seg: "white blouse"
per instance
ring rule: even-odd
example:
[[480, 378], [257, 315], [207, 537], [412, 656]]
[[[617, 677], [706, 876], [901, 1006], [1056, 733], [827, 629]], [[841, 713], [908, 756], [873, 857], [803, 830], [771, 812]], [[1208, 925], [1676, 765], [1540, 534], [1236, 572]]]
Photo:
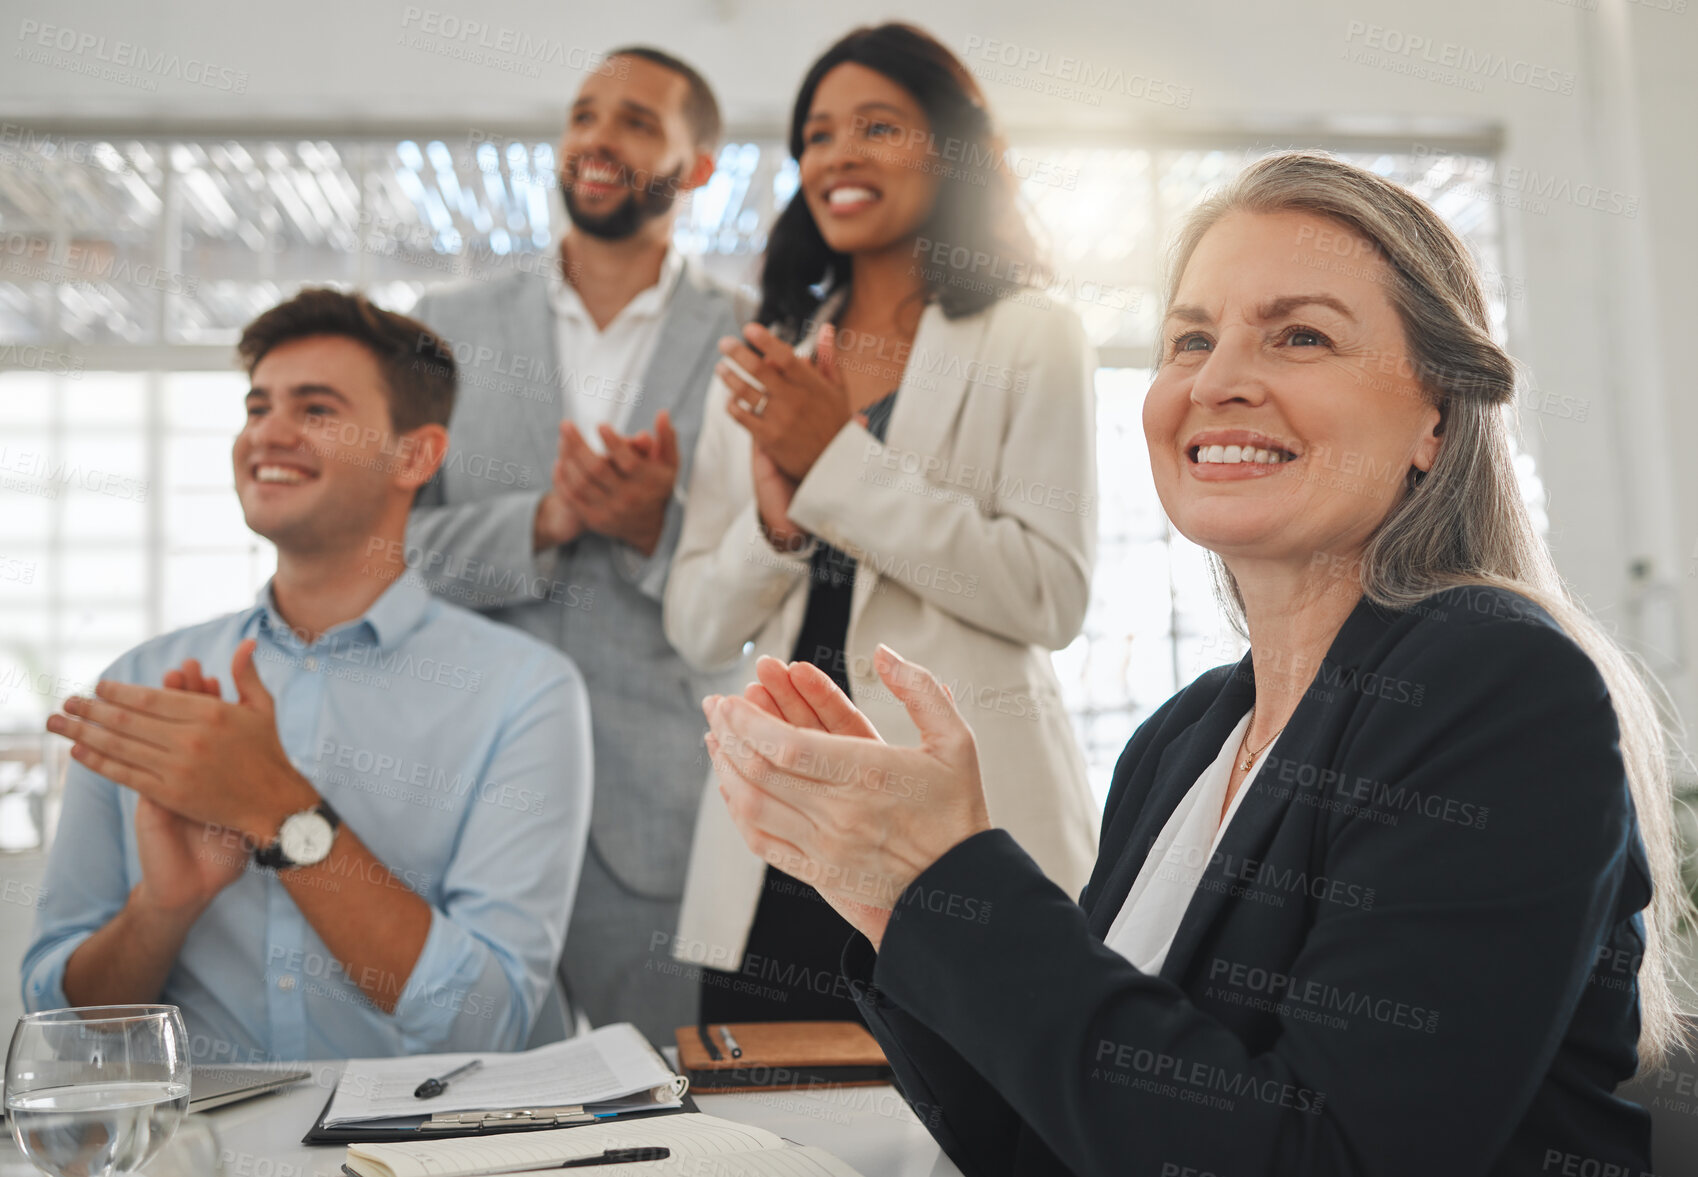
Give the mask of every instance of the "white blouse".
[[1182, 798], [1159, 833], [1105, 939], [1106, 945], [1122, 955], [1141, 971], [1152, 974], [1160, 972], [1188, 905], [1212, 856], [1278, 737], [1259, 753], [1217, 827], [1232, 769], [1251, 716], [1247, 712], [1228, 736], [1219, 754]]

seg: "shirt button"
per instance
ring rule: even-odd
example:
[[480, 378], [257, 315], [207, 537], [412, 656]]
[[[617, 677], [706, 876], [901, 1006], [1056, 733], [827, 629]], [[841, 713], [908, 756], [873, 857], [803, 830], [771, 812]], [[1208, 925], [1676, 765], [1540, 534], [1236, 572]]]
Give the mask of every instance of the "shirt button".
[[291, 991], [295, 988], [296, 978], [292, 975], [286, 974], [278, 979], [278, 988], [283, 991], [287, 992]]
[[302, 663], [304, 670], [311, 672], [316, 670], [318, 665], [318, 661], [316, 657], [312, 656], [307, 656]]

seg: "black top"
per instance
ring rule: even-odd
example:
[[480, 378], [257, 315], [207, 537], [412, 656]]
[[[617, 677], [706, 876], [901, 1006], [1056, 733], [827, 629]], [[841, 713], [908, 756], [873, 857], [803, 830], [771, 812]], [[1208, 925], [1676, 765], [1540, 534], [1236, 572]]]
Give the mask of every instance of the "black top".
[[1255, 698], [1251, 658], [1205, 673], [1141, 724], [1117, 765], [1095, 870], [1078, 905], [1054, 885], [1002, 830], [970, 837], [930, 866], [900, 897], [879, 955], [857, 934], [843, 956], [863, 1011], [917, 1113], [968, 1177], [1179, 1173], [1450, 1176], [1642, 1171], [1650, 1170], [1649, 1115], [1612, 1092], [1636, 1068], [1637, 976], [1651, 886], [1605, 685], [1592, 662], [1535, 604], [1502, 590], [1466, 588], [1435, 595], [1412, 611], [1391, 615], [1363, 602], [1352, 612], [1209, 862], [1159, 975], [1144, 974], [1102, 942], [1159, 830]]
[[[809, 886], [768, 865], [740, 969], [731, 971], [703, 968], [700, 1018], [713, 1022], [827, 1020], [860, 1020], [851, 989], [839, 971], [843, 942], [854, 930]], [[845, 651], [857, 559], [823, 542], [816, 547], [810, 559], [811, 584], [804, 618], [790, 660], [808, 661], [824, 670], [846, 694], [850, 694]], [[865, 410], [869, 432], [883, 442], [896, 395], [894, 390]]]
[[[845, 648], [857, 562], [855, 558], [837, 548], [822, 542], [813, 551], [810, 561], [811, 582], [806, 610], [791, 656], [791, 661], [806, 661], [825, 671], [845, 694], [852, 696], [847, 672]], [[897, 390], [893, 390], [865, 410], [867, 428], [878, 441], [884, 441]]]

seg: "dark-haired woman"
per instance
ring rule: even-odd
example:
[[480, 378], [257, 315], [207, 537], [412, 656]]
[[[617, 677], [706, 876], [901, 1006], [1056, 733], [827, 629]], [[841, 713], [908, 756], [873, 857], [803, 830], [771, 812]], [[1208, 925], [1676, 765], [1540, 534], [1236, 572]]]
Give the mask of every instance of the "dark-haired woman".
[[[1077, 894], [1094, 855], [1095, 809], [1049, 656], [1079, 633], [1089, 597], [1096, 525], [1092, 359], [1078, 319], [1029, 285], [1039, 270], [987, 110], [971, 75], [939, 42], [910, 26], [891, 24], [850, 33], [813, 65], [799, 91], [789, 133], [801, 185], [769, 237], [759, 321], [721, 344], [725, 357], [710, 395], [665, 600], [666, 634], [687, 661], [706, 670], [767, 653], [821, 667], [895, 742], [917, 742], [918, 732], [872, 668], [876, 643], [895, 642], [937, 668], [980, 737], [990, 812], [1062, 888]], [[753, 860], [715, 798], [699, 820], [675, 954], [705, 966], [703, 1017], [711, 1021], [851, 1019], [859, 1016], [837, 969], [849, 927], [815, 894], [799, 864]], [[884, 787], [922, 797], [928, 782], [891, 780]], [[876, 881], [862, 881], [869, 901], [879, 901]]]

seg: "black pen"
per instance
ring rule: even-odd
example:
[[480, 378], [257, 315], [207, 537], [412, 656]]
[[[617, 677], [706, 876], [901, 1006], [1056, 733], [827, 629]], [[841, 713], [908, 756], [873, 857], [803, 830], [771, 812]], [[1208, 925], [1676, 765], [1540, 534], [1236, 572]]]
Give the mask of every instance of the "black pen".
[[671, 1150], [663, 1147], [642, 1147], [607, 1150], [596, 1155], [573, 1158], [557, 1164], [526, 1163], [518, 1168], [507, 1168], [483, 1171], [479, 1177], [491, 1177], [501, 1174], [579, 1167], [585, 1167], [643, 1161], [668, 1159]]
[[449, 1081], [479, 1069], [482, 1065], [481, 1060], [474, 1059], [441, 1076], [429, 1078], [418, 1085], [413, 1094], [415, 1098], [424, 1099], [439, 1095], [448, 1089]]
[[670, 1155], [670, 1149], [663, 1147], [646, 1147], [606, 1150], [600, 1155], [571, 1159], [553, 1168], [587, 1167], [608, 1164], [667, 1159]]
[[721, 1061], [723, 1056], [719, 1048], [713, 1040], [708, 1025], [704, 1022], [698, 1022], [697, 1031], [699, 1039], [708, 1055], [710, 1061], [716, 1062]]

